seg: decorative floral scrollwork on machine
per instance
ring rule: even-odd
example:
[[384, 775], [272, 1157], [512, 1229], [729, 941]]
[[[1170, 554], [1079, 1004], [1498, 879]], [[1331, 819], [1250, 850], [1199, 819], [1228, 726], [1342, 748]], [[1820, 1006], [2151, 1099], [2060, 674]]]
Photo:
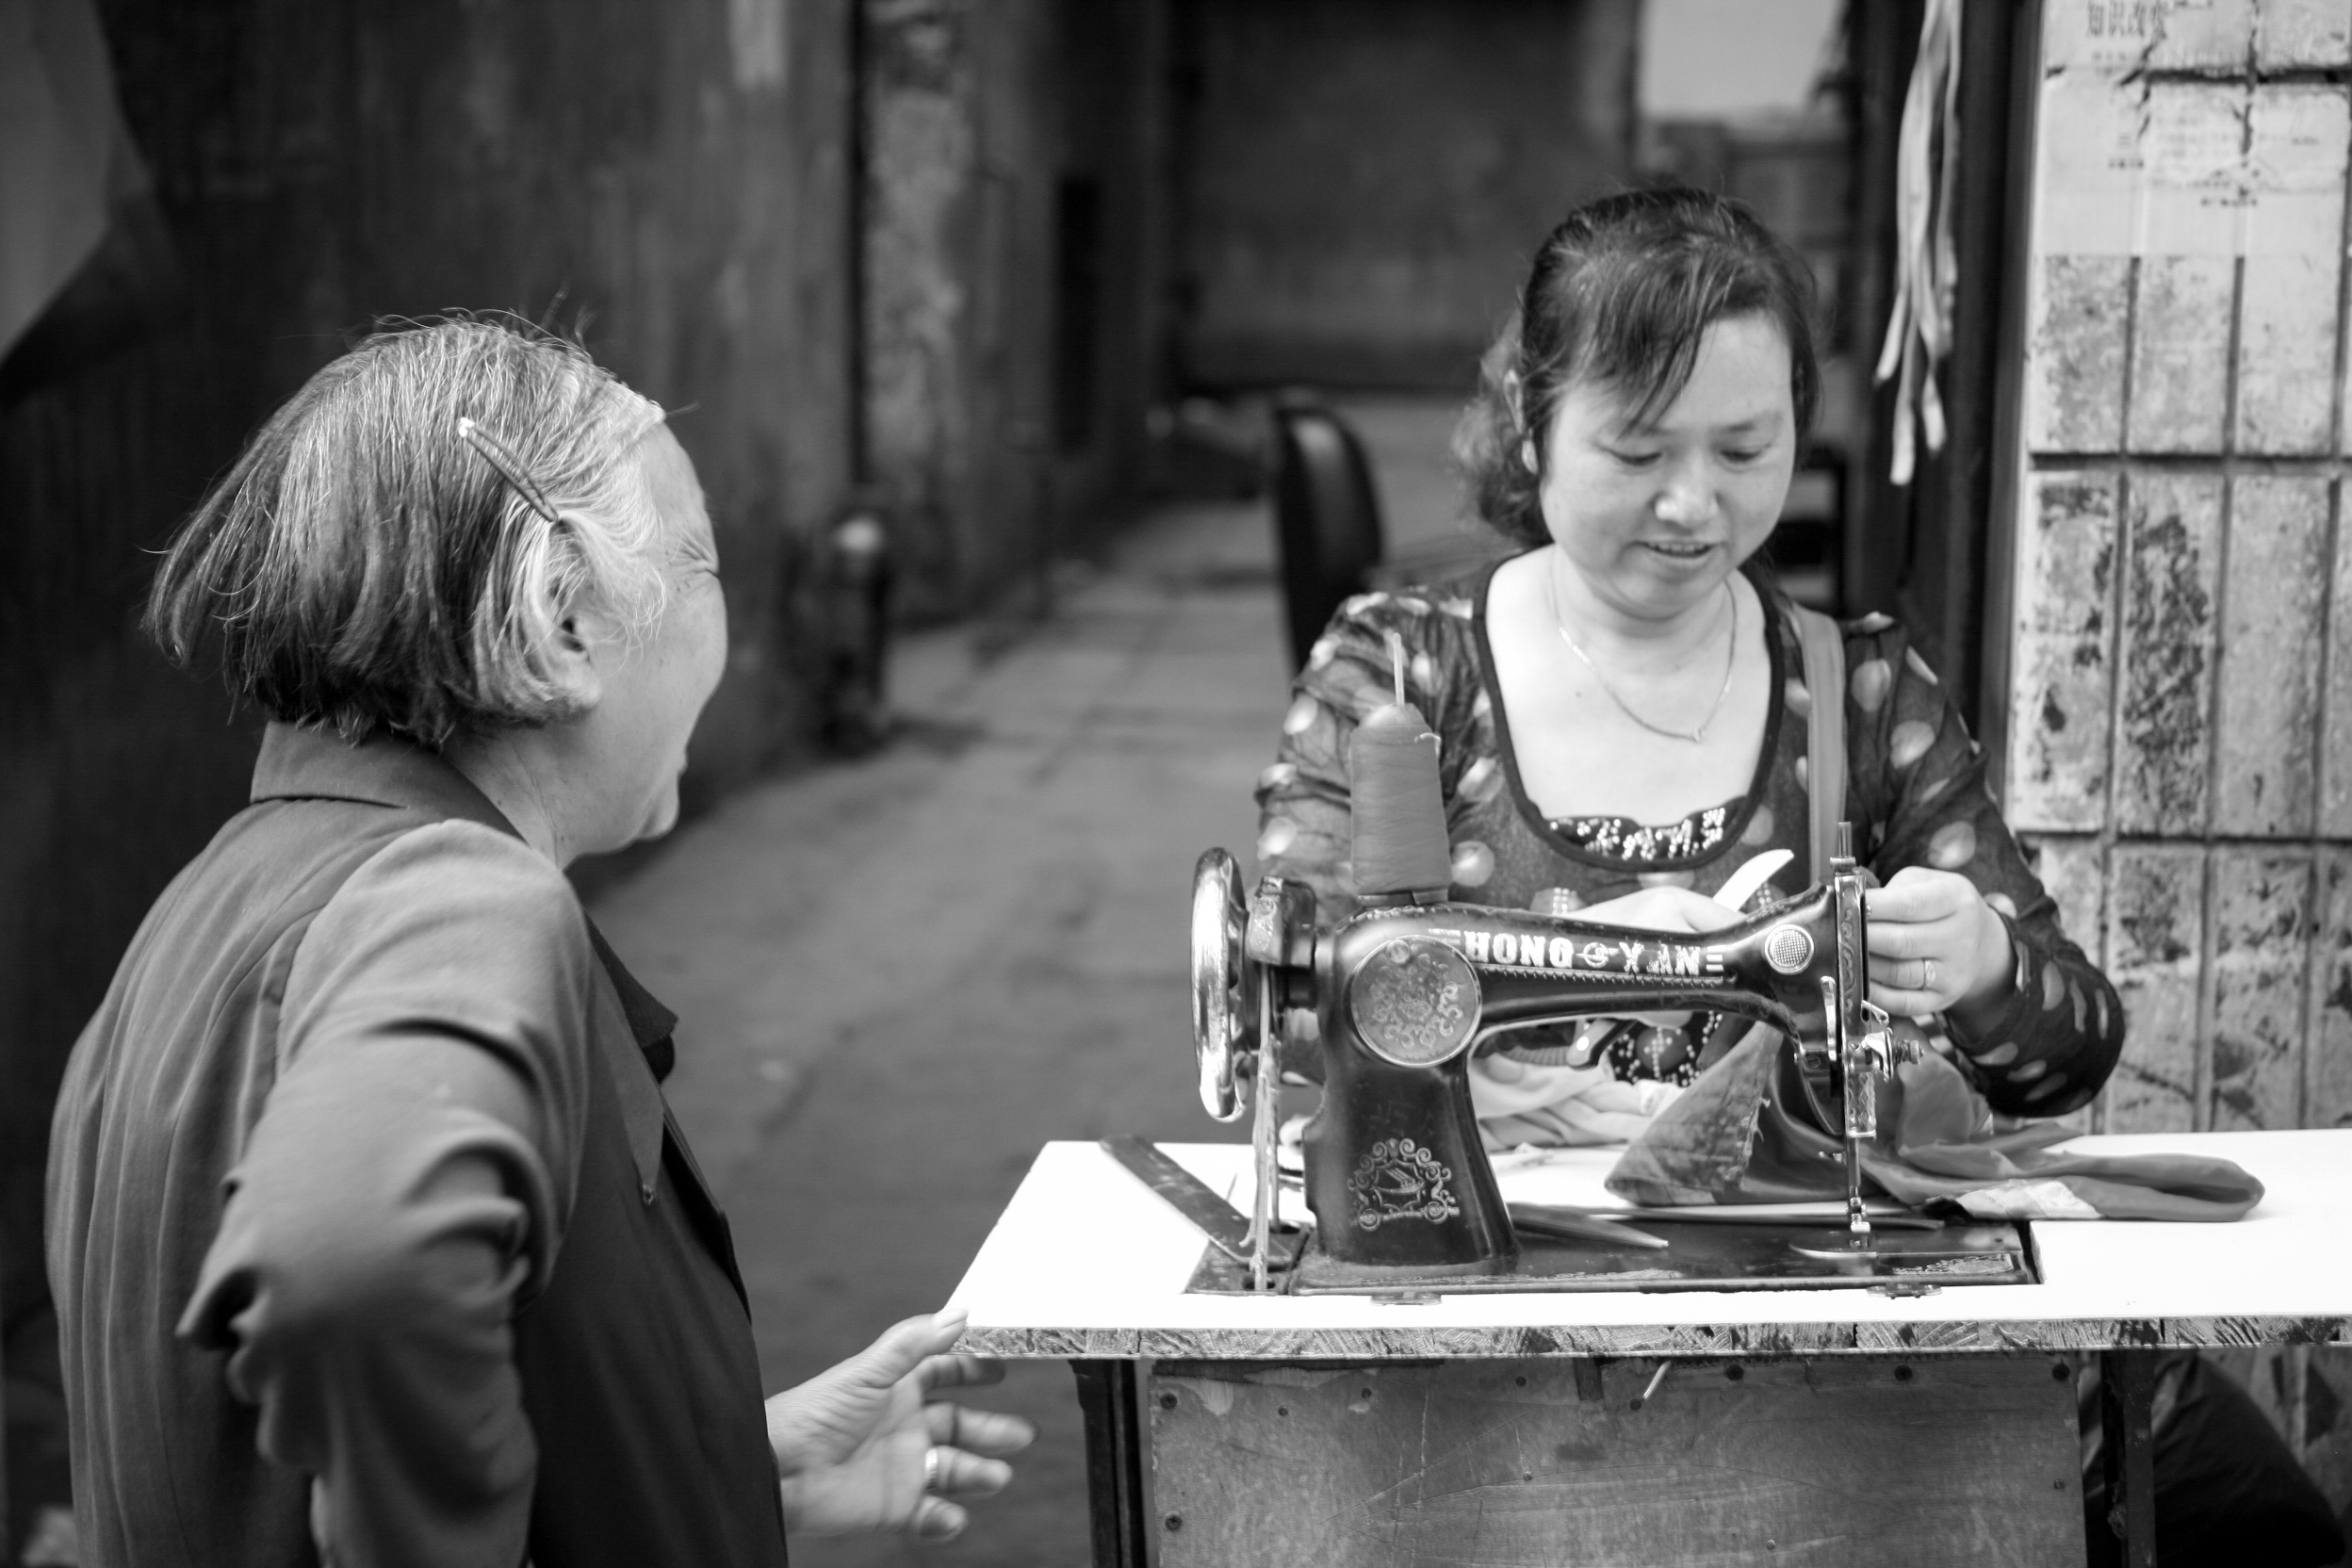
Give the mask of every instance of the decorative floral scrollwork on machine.
[[1360, 1161], [1348, 1184], [1355, 1202], [1354, 1224], [1369, 1232], [1392, 1221], [1416, 1219], [1433, 1223], [1452, 1218], [1461, 1213], [1450, 1188], [1454, 1173], [1429, 1150], [1409, 1137], [1377, 1141]]

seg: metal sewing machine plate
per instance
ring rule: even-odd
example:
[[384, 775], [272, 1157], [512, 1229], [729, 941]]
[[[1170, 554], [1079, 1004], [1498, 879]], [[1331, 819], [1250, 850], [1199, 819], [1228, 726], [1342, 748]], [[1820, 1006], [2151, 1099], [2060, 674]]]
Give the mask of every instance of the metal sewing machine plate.
[[[1870, 1289], [2038, 1283], [2039, 1274], [2024, 1226], [2007, 1221], [1954, 1223], [1934, 1231], [1877, 1230], [1858, 1250], [1844, 1225], [1815, 1223], [1730, 1224], [1643, 1218], [1638, 1229], [1670, 1243], [1664, 1250], [1545, 1237], [1520, 1226], [1518, 1264], [1507, 1272], [1429, 1280], [1401, 1278], [1394, 1267], [1346, 1264], [1310, 1248], [1278, 1287], [1289, 1294], [1464, 1294], [1616, 1291], [1732, 1291], [1842, 1288]], [[1185, 1287], [1192, 1294], [1250, 1294], [1247, 1267], [1210, 1247]]]

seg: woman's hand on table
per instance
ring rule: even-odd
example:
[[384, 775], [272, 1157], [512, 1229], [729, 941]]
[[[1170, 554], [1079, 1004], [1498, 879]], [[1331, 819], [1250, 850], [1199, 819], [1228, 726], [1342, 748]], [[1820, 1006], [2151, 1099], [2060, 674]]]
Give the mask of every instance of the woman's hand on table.
[[866, 1350], [766, 1402], [767, 1435], [778, 1468], [788, 1530], [811, 1536], [895, 1531], [928, 1541], [948, 1541], [963, 1532], [969, 1515], [950, 1495], [992, 1495], [1010, 1482], [1013, 1471], [1004, 1459], [1033, 1442], [1036, 1429], [1019, 1416], [965, 1408], [933, 1396], [940, 1390], [992, 1384], [1003, 1380], [1003, 1365], [991, 1359], [947, 1353], [964, 1330], [966, 1315], [959, 1311], [898, 1322]]
[[1951, 872], [1906, 866], [1884, 885], [1865, 891], [1870, 1000], [1892, 1015], [1915, 1017], [1936, 1013], [1968, 1014], [2002, 1001], [2014, 984], [2017, 959], [2007, 926], [1967, 877]]

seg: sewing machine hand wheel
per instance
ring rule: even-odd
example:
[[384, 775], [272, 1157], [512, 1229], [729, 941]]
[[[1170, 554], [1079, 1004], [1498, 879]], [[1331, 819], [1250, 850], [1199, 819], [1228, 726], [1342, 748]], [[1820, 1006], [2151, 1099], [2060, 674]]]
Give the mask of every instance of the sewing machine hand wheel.
[[1264, 982], [1262, 969], [1247, 957], [1244, 945], [1247, 913], [1239, 870], [1233, 857], [1222, 848], [1206, 850], [1196, 866], [1191, 914], [1190, 951], [1194, 1032], [1202, 1103], [1210, 1115], [1222, 1122], [1236, 1119], [1242, 1112], [1235, 1086], [1241, 1057], [1260, 1050], [1260, 988]]

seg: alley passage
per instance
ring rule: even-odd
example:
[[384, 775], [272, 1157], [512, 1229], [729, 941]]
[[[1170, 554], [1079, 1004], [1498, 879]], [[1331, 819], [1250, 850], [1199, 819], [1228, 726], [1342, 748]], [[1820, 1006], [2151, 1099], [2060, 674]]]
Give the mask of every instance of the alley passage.
[[[671, 1099], [730, 1213], [753, 1303], [767, 1387], [772, 1393], [861, 1348], [884, 1324], [941, 1303], [1043, 1141], [1132, 1133], [1166, 1139], [1239, 1137], [1200, 1112], [1193, 1086], [1184, 964], [1189, 871], [1201, 848], [1222, 843], [1249, 861], [1254, 776], [1270, 758], [1287, 693], [1266, 521], [1257, 506], [1167, 512], [1145, 524], [1101, 576], [1064, 587], [1053, 614], [987, 658], [985, 631], [918, 641], [893, 679], [911, 733], [880, 757], [747, 791], [683, 832], [652, 864], [596, 900], [594, 915], [640, 978], [683, 1017]], [[994, 1403], [1036, 1419], [1043, 1432], [1010, 1493], [976, 1506], [974, 1529], [945, 1550], [892, 1542], [794, 1542], [795, 1563], [1075, 1568], [1088, 1560], [1081, 1430], [1069, 1370], [1053, 1362], [1018, 1366]]]

